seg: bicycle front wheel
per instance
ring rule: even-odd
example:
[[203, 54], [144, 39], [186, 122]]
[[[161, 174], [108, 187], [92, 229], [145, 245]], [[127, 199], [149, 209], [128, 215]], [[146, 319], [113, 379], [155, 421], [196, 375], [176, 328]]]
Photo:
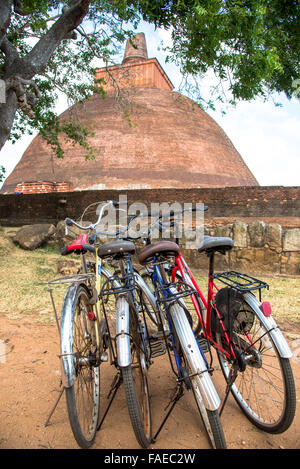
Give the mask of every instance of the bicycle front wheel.
[[173, 338], [176, 351], [180, 358], [181, 366], [181, 374], [184, 378], [185, 382], [191, 386], [198, 410], [212, 448], [217, 449], [227, 449], [225, 437], [219, 415], [218, 410], [211, 410], [206, 407], [201, 392], [201, 388], [203, 384], [200, 371], [207, 373], [201, 362], [199, 347], [193, 332], [191, 328], [189, 320], [183, 308], [179, 307], [178, 304], [170, 307], [170, 312]]
[[152, 433], [151, 416], [150, 399], [147, 376], [147, 366], [143, 343], [141, 339], [141, 335], [138, 324], [133, 312], [131, 310], [130, 319], [130, 331], [131, 353], [131, 363], [129, 366], [122, 368], [122, 375], [129, 414], [134, 432], [138, 443], [144, 448], [148, 448], [151, 442]]
[[75, 438], [78, 444], [82, 448], [87, 448], [91, 446], [94, 440], [96, 433], [99, 413], [100, 380], [99, 363], [98, 324], [90, 313], [93, 312], [93, 307], [89, 301], [89, 296], [87, 290], [81, 285], [77, 291], [73, 305], [74, 311], [72, 329], [72, 354], [74, 361], [75, 375], [75, 380], [73, 386], [65, 388], [68, 414], [71, 427]]
[[[235, 351], [240, 352], [244, 372], [239, 370], [231, 391], [236, 401], [249, 420], [260, 429], [270, 433], [283, 433], [291, 424], [295, 415], [296, 397], [294, 381], [289, 359], [280, 356], [270, 334], [261, 322], [255, 312], [239, 293], [231, 291], [234, 314], [233, 323], [231, 327], [232, 340], [234, 344]], [[224, 377], [228, 379], [231, 366], [223, 354], [218, 351], [218, 357]], [[218, 303], [218, 310], [224, 313], [228, 301], [225, 294], [220, 294], [220, 299]], [[218, 341], [222, 343], [222, 337], [217, 333]]]
[[206, 409], [200, 392], [199, 381], [199, 376], [195, 377], [191, 377], [190, 380], [195, 400], [204, 426], [212, 447], [215, 449], [226, 449], [227, 447], [225, 437], [218, 410], [213, 411]]

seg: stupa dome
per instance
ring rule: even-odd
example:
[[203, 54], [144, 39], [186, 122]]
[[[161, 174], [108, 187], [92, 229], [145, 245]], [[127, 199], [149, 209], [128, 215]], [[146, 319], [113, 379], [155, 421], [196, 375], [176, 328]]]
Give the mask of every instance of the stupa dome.
[[[63, 159], [57, 159], [41, 136], [37, 136], [28, 147], [19, 163], [5, 182], [2, 192], [7, 193], [15, 192], [17, 184], [36, 181], [64, 182], [75, 190], [102, 189], [173, 188], [253, 186], [258, 185], [256, 180], [235, 148], [220, 126], [192, 100], [174, 91], [172, 84], [156, 59], [148, 59], [146, 44], [143, 33], [138, 38], [138, 50], [128, 42], [122, 66], [111, 67], [109, 73], [105, 68], [97, 70], [95, 78], [106, 78], [108, 93], [104, 100], [100, 94], [94, 94], [91, 98], [80, 104], [76, 104], [62, 114], [61, 120], [76, 116], [82, 124], [87, 125], [95, 134], [88, 140], [95, 150], [96, 158], [88, 161], [84, 157], [84, 149], [64, 140], [63, 147], [65, 155]], [[120, 91], [121, 101], [115, 99], [115, 92], [109, 79], [114, 72]]]

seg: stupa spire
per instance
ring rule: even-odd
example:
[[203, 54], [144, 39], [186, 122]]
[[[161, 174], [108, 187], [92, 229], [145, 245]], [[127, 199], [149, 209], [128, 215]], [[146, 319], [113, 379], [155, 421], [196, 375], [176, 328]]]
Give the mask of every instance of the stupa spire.
[[122, 64], [125, 64], [133, 62], [140, 62], [148, 59], [147, 47], [146, 43], [145, 34], [143, 33], [138, 33], [132, 38], [127, 40], [124, 56]]

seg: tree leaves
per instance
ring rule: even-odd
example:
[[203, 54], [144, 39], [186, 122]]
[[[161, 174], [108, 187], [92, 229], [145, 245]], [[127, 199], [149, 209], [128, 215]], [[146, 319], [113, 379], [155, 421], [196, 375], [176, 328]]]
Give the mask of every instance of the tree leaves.
[[[274, 93], [283, 92], [290, 99], [295, 91], [293, 84], [300, 76], [300, 39], [299, 0], [103, 0], [93, 0], [90, 4], [84, 19], [76, 28], [77, 39], [73, 40], [61, 40], [43, 69], [33, 78], [41, 93], [41, 98], [34, 108], [35, 119], [31, 120], [18, 110], [10, 137], [13, 141], [26, 132], [40, 131], [58, 156], [64, 156], [59, 138], [62, 134], [84, 148], [86, 155], [92, 157], [93, 152], [88, 145], [89, 129], [81, 128], [79, 121], [73, 120], [69, 125], [60, 123], [54, 109], [60, 92], [66, 95], [70, 105], [88, 98], [95, 91], [104, 94], [103, 86], [95, 86], [94, 79], [95, 58], [103, 65], [111, 65], [125, 40], [133, 35], [141, 19], [172, 31], [173, 45], [169, 47], [167, 61], [176, 63], [180, 68], [183, 78], [184, 91], [194, 98], [201, 107], [214, 109], [217, 103], [235, 104], [239, 100], [250, 100], [260, 97], [267, 99]], [[6, 31], [6, 47], [2, 46], [0, 53], [0, 77], [4, 77], [14, 60], [13, 51], [20, 59], [28, 57], [34, 46], [39, 43], [67, 9], [75, 5], [75, 0], [58, 1], [52, 0], [17, 0], [19, 13], [12, 10], [10, 21]], [[201, 79], [206, 75], [215, 77], [210, 96], [204, 98], [201, 86]]]

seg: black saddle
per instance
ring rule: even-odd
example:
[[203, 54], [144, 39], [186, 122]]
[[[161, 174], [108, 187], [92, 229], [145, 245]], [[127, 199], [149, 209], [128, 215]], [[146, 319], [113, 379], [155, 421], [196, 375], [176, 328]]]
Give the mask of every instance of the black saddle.
[[136, 253], [135, 252], [135, 246], [132, 242], [124, 240], [118, 240], [104, 244], [98, 248], [98, 255], [100, 258], [104, 258], [119, 255], [123, 255], [127, 253], [132, 254]]
[[209, 254], [216, 251], [225, 254], [227, 250], [228, 251], [232, 249], [234, 245], [234, 243], [232, 239], [228, 237], [218, 237], [204, 236], [203, 240], [199, 248], [198, 249], [199, 252], [204, 252], [204, 251], [208, 254]]

